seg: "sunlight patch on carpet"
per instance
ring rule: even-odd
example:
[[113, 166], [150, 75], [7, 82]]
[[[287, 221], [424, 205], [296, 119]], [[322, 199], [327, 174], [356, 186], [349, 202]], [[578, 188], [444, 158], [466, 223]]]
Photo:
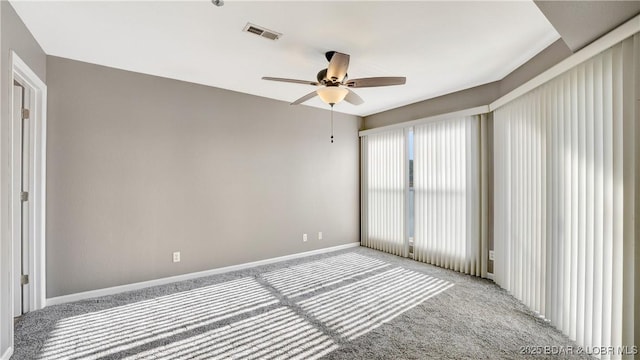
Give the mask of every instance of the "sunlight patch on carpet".
[[93, 312], [60, 320], [41, 349], [40, 358], [52, 360], [63, 359], [94, 359], [114, 354], [161, 339], [168, 338], [225, 319], [278, 303], [277, 299], [257, 282], [253, 279], [241, 279], [181, 292], [131, 304]]
[[224, 327], [215, 329], [175, 342], [124, 358], [128, 360], [139, 359], [164, 359], [168, 360], [209, 359], [317, 359], [338, 348], [336, 344], [326, 335], [291, 310], [283, 307], [279, 307], [271, 311], [233, 323]]
[[337, 284], [356, 277], [390, 266], [390, 264], [362, 255], [349, 253], [290, 267], [263, 274], [263, 278], [265, 279], [282, 294], [291, 298], [296, 297], [319, 290], [326, 287]]
[[416, 306], [452, 287], [452, 283], [419, 273], [401, 268], [394, 268], [368, 278], [313, 297], [302, 301], [298, 303], [304, 310], [330, 328], [349, 340], [353, 340], [367, 333]]

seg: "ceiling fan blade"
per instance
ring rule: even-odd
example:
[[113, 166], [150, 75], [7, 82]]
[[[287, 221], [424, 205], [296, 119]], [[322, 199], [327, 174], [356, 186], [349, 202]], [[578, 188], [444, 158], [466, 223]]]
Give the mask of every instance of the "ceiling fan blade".
[[350, 79], [345, 84], [346, 86], [355, 88], [374, 87], [387, 86], [398, 85], [402, 85], [406, 83], [406, 77], [374, 77], [370, 78]]
[[312, 92], [296, 100], [289, 105], [297, 105], [302, 103], [316, 96], [317, 96], [317, 92], [315, 91]]
[[318, 83], [313, 81], [301, 80], [283, 78], [269, 77], [262, 77], [263, 80], [275, 81], [282, 82], [293, 83], [309, 85], [316, 86], [318, 85]]
[[354, 92], [348, 89], [349, 92], [347, 94], [344, 99], [346, 101], [354, 105], [359, 105], [365, 102], [364, 101], [359, 95], [358, 95]]
[[327, 79], [331, 80], [335, 82], [342, 82], [346, 75], [349, 64], [350, 55], [337, 52], [334, 52], [329, 63], [327, 70]]

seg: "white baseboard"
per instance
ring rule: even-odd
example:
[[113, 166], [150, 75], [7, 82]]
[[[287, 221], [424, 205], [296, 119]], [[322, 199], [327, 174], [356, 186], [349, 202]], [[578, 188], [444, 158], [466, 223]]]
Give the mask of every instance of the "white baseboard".
[[13, 347], [9, 347], [0, 358], [0, 360], [9, 360], [10, 358], [13, 354]]
[[112, 295], [124, 292], [142, 289], [144, 288], [182, 281], [229, 272], [236, 271], [269, 264], [331, 252], [360, 246], [360, 242], [356, 242], [347, 244], [315, 250], [273, 258], [208, 270], [147, 281], [118, 286], [55, 297], [46, 299], [46, 306], [54, 305], [103, 296]]

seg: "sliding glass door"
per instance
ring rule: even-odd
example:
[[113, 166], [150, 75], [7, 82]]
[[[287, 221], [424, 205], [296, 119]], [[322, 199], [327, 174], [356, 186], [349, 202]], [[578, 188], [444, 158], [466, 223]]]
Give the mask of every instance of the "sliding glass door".
[[636, 118], [632, 115], [638, 98], [633, 93], [638, 80], [633, 76], [634, 66], [638, 66], [638, 45], [640, 39], [637, 35], [622, 42], [496, 110], [494, 116], [495, 152], [495, 210], [496, 282], [580, 344], [590, 349], [601, 347], [616, 349], [632, 343], [632, 331], [634, 294], [631, 280], [635, 275], [632, 254], [634, 240], [632, 228], [633, 174]]

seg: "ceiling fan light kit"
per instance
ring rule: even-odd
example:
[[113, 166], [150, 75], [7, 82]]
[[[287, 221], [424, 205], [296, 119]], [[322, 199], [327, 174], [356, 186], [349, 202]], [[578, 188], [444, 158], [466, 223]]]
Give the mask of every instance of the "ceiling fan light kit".
[[321, 100], [328, 104], [332, 106], [344, 100], [349, 91], [348, 89], [336, 86], [326, 87], [320, 88], [316, 91]]
[[355, 79], [347, 80], [347, 72], [349, 64], [350, 56], [346, 54], [335, 51], [327, 51], [325, 56], [329, 62], [328, 67], [319, 71], [317, 75], [317, 81], [311, 81], [271, 77], [263, 77], [264, 80], [292, 83], [315, 86], [319, 88], [315, 91], [310, 93], [292, 102], [291, 105], [298, 105], [317, 96], [324, 102], [331, 106], [331, 141], [333, 144], [333, 109], [334, 105], [344, 100], [354, 105], [360, 105], [365, 101], [349, 88], [379, 87], [383, 86], [402, 85], [406, 83], [406, 77], [376, 77]]

